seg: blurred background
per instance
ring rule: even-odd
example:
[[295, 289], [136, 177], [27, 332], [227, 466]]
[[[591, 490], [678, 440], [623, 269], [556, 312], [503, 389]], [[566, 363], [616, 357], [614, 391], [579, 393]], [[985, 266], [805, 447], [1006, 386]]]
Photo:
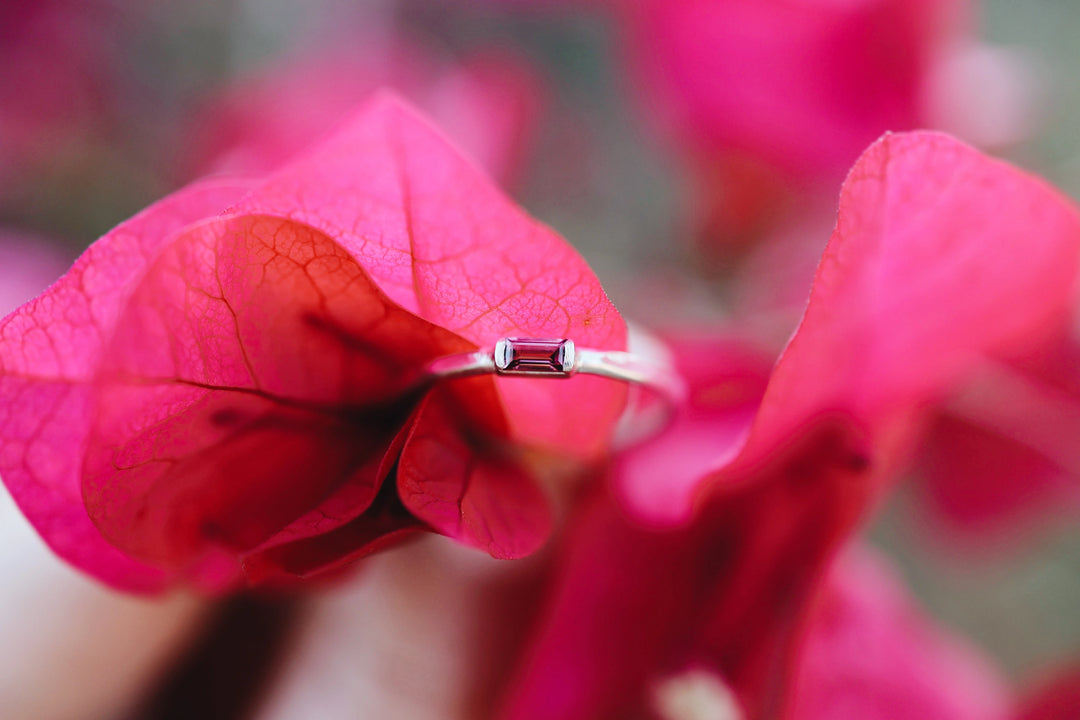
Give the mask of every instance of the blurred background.
[[[215, 172], [262, 173], [327, 132], [374, 88], [388, 84], [424, 109], [519, 202], [583, 252], [626, 317], [650, 327], [719, 325], [777, 350], [794, 327], [817, 259], [829, 238], [840, 181], [861, 150], [884, 130], [939, 127], [1046, 178], [1080, 200], [1080, 5], [1071, 0], [802, 3], [769, 16], [751, 3], [615, 3], [562, 0], [371, 0], [367, 2], [259, 0], [39, 0], [0, 0], [0, 310], [6, 312], [37, 293], [104, 231], [197, 176]], [[866, 528], [871, 541], [895, 559], [927, 610], [983, 647], [1019, 685], [1080, 654], [1080, 530], [1077, 491], [1058, 482], [1050, 492], [1002, 488], [986, 507], [964, 515], [972, 489], [938, 486], [915, 469]], [[0, 548], [4, 584], [18, 584], [26, 556]], [[199, 612], [193, 599], [180, 598], [169, 618]], [[163, 647], [172, 642], [165, 622], [148, 618]], [[5, 654], [21, 636], [0, 620]], [[8, 511], [0, 525], [20, 522]]]

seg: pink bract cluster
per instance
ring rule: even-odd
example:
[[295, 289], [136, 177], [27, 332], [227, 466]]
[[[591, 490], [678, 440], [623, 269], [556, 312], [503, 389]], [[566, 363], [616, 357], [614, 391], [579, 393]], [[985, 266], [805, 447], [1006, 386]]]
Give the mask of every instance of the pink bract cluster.
[[186, 159], [187, 173], [197, 176], [210, 172], [267, 173], [338, 128], [362, 99], [381, 87], [393, 88], [429, 113], [442, 130], [503, 185], [512, 184], [520, 175], [542, 104], [543, 84], [533, 69], [507, 51], [487, 51], [460, 62], [451, 62], [414, 41], [369, 33], [362, 41], [308, 52], [254, 76], [241, 78], [217, 92], [196, 115], [185, 140], [191, 151]]
[[805, 213], [808, 204], [831, 201], [836, 185], [861, 151], [883, 132], [938, 127], [958, 133], [974, 143], [998, 146], [1015, 142], [1029, 130], [1029, 93], [1024, 89], [1020, 64], [974, 40], [975, 4], [966, 0], [856, 0], [852, 2], [803, 2], [796, 0], [651, 0], [616, 4], [628, 68], [646, 114], [690, 168], [698, 191], [692, 204], [700, 242], [713, 250], [749, 244], [775, 231], [778, 220]]
[[[798, 283], [751, 272], [793, 318], [781, 348], [749, 335], [755, 320], [651, 328], [642, 346], [579, 252], [497, 188], [518, 178], [543, 93], [536, 75], [497, 54], [460, 66], [434, 59], [397, 38], [377, 50], [345, 46], [219, 90], [185, 131], [191, 152], [174, 174], [200, 176], [95, 241], [60, 279], [54, 257], [11, 234], [0, 237], [0, 410], [0, 477], [21, 512], [58, 557], [111, 588], [146, 596], [191, 592], [178, 623], [195, 628], [198, 608], [255, 593], [316, 599], [258, 717], [350, 716], [349, 681], [312, 694], [364, 645], [374, 677], [401, 659], [380, 649], [389, 635], [430, 666], [423, 682], [454, 698], [451, 708], [387, 682], [372, 682], [359, 706], [382, 717], [705, 720], [1056, 720], [1076, 711], [1075, 672], [1065, 671], [1019, 701], [991, 660], [922, 611], [888, 561], [857, 538], [889, 492], [913, 470], [942, 527], [974, 536], [1080, 501], [1073, 448], [1080, 391], [1073, 323], [1080, 259], [1080, 211], [1050, 184], [945, 133], [919, 128], [934, 67], [969, 34], [966, 2], [685, 2], [616, 3], [625, 69], [638, 74], [659, 126], [692, 161], [698, 186], [727, 224], [752, 245], [786, 195], [806, 191], [814, 215], [825, 183], [840, 189], [832, 231], [817, 237], [809, 220], [791, 247], [817, 260], [804, 302]], [[518, 348], [634, 351], [668, 357], [688, 390], [661, 432], [627, 448], [616, 441], [637, 391], [609, 378], [481, 376], [417, 383], [432, 360], [491, 348], [503, 338], [551, 339]], [[343, 614], [333, 601], [357, 568], [364, 604]]]
[[[566, 496], [570, 486], [552, 476], [545, 456], [598, 457], [619, 413], [622, 387], [580, 377], [557, 385], [511, 379], [454, 381], [418, 399], [406, 381], [432, 358], [485, 346], [506, 335], [572, 337], [585, 347], [620, 348], [625, 342], [625, 326], [580, 258], [552, 233], [516, 209], [433, 130], [393, 98], [369, 104], [333, 138], [258, 182], [203, 181], [150, 208], [97, 242], [59, 283], [3, 321], [3, 478], [24, 511], [58, 553], [102, 579], [133, 590], [183, 580], [219, 590], [241, 583], [296, 581], [332, 569], [419, 529], [434, 530], [503, 558], [528, 554], [551, 528], [551, 494]], [[1066, 318], [1080, 243], [1080, 219], [1070, 204], [1042, 183], [940, 134], [886, 136], [860, 159], [844, 184], [837, 227], [823, 259], [801, 324], [774, 368], [728, 345], [693, 339], [672, 344], [692, 392], [688, 407], [664, 435], [618, 457], [608, 476], [622, 510], [597, 486], [574, 520], [545, 627], [508, 711], [511, 717], [597, 717], [613, 713], [664, 677], [704, 667], [751, 716], [766, 711], [775, 677], [789, 673], [789, 648], [831, 557], [894, 475], [927, 407], [974, 365], [1014, 348], [1052, 340]]]
[[[491, 345], [501, 336], [573, 336], [594, 347], [618, 348], [626, 341], [622, 321], [579, 256], [550, 231], [523, 215], [432, 129], [392, 99], [370, 105], [327, 144], [258, 182], [200, 182], [153, 206], [101, 239], [49, 293], [16, 312], [4, 323], [4, 478], [23, 509], [62, 556], [118, 585], [141, 588], [180, 577], [214, 586], [229, 584], [243, 573], [304, 575], [365, 551], [415, 526], [414, 515], [497, 556], [517, 556], [537, 547], [549, 522], [543, 491], [505, 443], [514, 439], [575, 454], [595, 454], [618, 413], [622, 388], [584, 377], [559, 388], [475, 380], [443, 387], [417, 403], [407, 385], [432, 358]], [[592, 422], [574, 427], [558, 421], [574, 408]], [[379, 493], [388, 476], [397, 489]]]

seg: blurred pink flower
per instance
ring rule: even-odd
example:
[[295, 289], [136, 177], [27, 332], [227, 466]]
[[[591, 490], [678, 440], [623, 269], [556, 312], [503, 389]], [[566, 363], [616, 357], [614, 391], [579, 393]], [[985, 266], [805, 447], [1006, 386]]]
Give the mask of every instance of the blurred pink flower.
[[830, 569], [810, 617], [803, 646], [800, 650], [793, 701], [786, 716], [792, 720], [1004, 720], [1013, 716], [1006, 681], [976, 649], [929, 620], [913, 603], [893, 569], [880, 557], [864, 548], [850, 548], [841, 553]]
[[1080, 351], [1070, 323], [1065, 323], [1053, 341], [1029, 348], [1017, 356], [986, 364], [942, 404], [920, 452], [916, 475], [923, 507], [945, 532], [950, 548], [962, 543], [970, 550], [1015, 552], [1024, 548], [1023, 536], [1055, 519], [1075, 519], [1080, 508], [1080, 454], [1076, 453], [1075, 439], [1080, 431]]
[[110, 30], [115, 27], [113, 4], [96, 1], [42, 0], [38, 2], [6, 2], [0, 5], [0, 190], [6, 192], [19, 190], [11, 184], [45, 168], [62, 153], [69, 152], [88, 137], [101, 132], [114, 110], [114, 79], [119, 64]]
[[517, 56], [505, 51], [476, 54], [457, 64], [418, 44], [398, 37], [378, 37], [350, 42], [349, 46], [315, 50], [234, 81], [209, 100], [197, 115], [185, 146], [189, 176], [214, 171], [260, 173], [272, 170], [337, 127], [355, 105], [380, 87], [392, 87], [429, 114], [456, 143], [504, 186], [512, 185], [521, 173], [543, 102], [544, 88], [539, 76]]
[[[1010, 141], [1023, 132], [1024, 117], [1010, 107], [1025, 104], [1023, 79], [999, 62], [988, 72], [985, 62], [962, 63], [953, 60], [973, 46], [970, 0], [726, 0], [651, 0], [622, 4], [633, 79], [654, 122], [678, 148], [697, 176], [700, 223], [710, 244], [731, 246], [755, 238], [791, 209], [830, 194], [860, 151], [884, 132], [929, 127], [963, 133], [974, 143]], [[986, 116], [1017, 127], [978, 127], [970, 118]], [[996, 95], [973, 98], [966, 86], [1003, 88]]]
[[[60, 556], [104, 581], [126, 589], [152, 589], [177, 579], [220, 590], [241, 581], [282, 582], [329, 570], [415, 530], [430, 528], [502, 558], [524, 555], [542, 543], [552, 521], [545, 491], [525, 468], [517, 443], [583, 458], [602, 452], [623, 404], [624, 388], [598, 378], [577, 378], [553, 385], [478, 378], [447, 384], [418, 400], [407, 384], [431, 358], [488, 347], [501, 336], [569, 336], [589, 347], [617, 348], [625, 344], [625, 326], [584, 261], [563, 240], [519, 210], [430, 126], [391, 97], [378, 96], [325, 143], [260, 181], [207, 180], [175, 193], [105, 235], [46, 294], [11, 314], [0, 327], [0, 474], [26, 515]], [[561, 422], [572, 410], [580, 424]]]
[[[975, 365], [967, 376], [938, 399], [913, 458], [912, 480], [916, 490], [916, 519], [941, 549], [987, 558], [993, 553], [1021, 551], [1061, 521], [1073, 521], [1080, 510], [1080, 456], [1075, 449], [1075, 438], [1080, 432], [1080, 359], [1075, 303], [1072, 312], [1064, 312], [1042, 340], [1024, 344]], [[747, 256], [734, 285], [735, 315], [743, 321], [743, 331], [781, 343], [804, 305], [816, 262], [814, 228], [827, 225], [828, 219], [805, 216], [756, 246]]]
[[560, 576], [507, 701], [507, 718], [594, 718], [654, 707], [674, 687], [707, 673], [750, 718], [776, 712], [792, 676], [793, 646], [830, 557], [876, 503], [911, 448], [931, 403], [987, 358], [1027, 346], [1055, 329], [1069, 305], [1080, 251], [1080, 218], [1072, 204], [1041, 182], [945, 136], [929, 133], [886, 136], [860, 157], [841, 192], [839, 221], [822, 261], [801, 323], [768, 377], [750, 352], [737, 363], [710, 364], [706, 359], [737, 357], [730, 343], [699, 341], [674, 346], [692, 393], [690, 406], [666, 434], [620, 457], [611, 474], [618, 505], [598, 493], [584, 506], [564, 544]]

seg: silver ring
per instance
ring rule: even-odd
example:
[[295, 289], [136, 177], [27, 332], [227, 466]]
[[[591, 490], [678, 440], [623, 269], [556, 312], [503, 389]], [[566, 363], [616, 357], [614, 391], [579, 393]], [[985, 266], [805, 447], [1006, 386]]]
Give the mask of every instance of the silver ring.
[[[429, 382], [492, 374], [500, 376], [525, 377], [541, 379], [566, 379], [578, 374], [599, 376], [629, 383], [647, 390], [660, 401], [647, 408], [642, 402], [630, 402], [616, 430], [616, 444], [623, 445], [636, 442], [664, 427], [686, 396], [685, 384], [669, 363], [650, 360], [630, 351], [601, 350], [576, 347], [574, 340], [563, 338], [501, 338], [492, 349], [445, 356], [433, 360], [425, 368], [425, 380]], [[648, 423], [642, 423], [642, 416], [647, 416]]]

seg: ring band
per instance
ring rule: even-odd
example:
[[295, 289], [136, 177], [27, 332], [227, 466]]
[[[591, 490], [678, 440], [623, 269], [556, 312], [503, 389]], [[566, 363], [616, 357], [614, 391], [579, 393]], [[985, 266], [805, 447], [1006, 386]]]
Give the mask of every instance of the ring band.
[[[502, 338], [496, 342], [492, 350], [444, 356], [431, 361], [424, 370], [427, 381], [455, 379], [489, 374], [554, 379], [565, 379], [579, 374], [600, 376], [629, 383], [649, 391], [661, 401], [660, 407], [646, 411], [651, 417], [647, 433], [642, 431], [642, 425], [624, 415], [616, 434], [617, 444], [636, 442], [666, 425], [687, 393], [682, 379], [669, 364], [649, 360], [634, 352], [578, 348], [570, 338]], [[631, 403], [627, 415], [645, 411]]]

